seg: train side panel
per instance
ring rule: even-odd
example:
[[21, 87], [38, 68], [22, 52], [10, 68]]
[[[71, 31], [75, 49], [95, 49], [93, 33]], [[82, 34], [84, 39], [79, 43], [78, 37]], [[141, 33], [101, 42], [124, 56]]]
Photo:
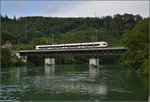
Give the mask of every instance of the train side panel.
[[42, 49], [60, 49], [73, 48], [94, 48], [107, 47], [108, 45], [108, 43], [106, 42], [91, 42], [87, 43], [76, 43], [66, 44], [62, 44], [48, 45], [37, 45], [35, 49], [37, 50]]

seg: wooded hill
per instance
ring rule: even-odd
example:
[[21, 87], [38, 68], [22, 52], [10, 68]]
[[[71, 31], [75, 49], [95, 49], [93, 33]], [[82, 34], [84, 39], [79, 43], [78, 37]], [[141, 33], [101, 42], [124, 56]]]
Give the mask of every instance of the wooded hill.
[[3, 17], [1, 14], [1, 35], [2, 39], [1, 44], [3, 44], [7, 41], [9, 40], [13, 45], [17, 45], [16, 48], [19, 49], [34, 49], [36, 44], [44, 44], [61, 43], [65, 43], [86, 42], [91, 42], [92, 40], [92, 35], [94, 41], [104, 41], [108, 42], [110, 46], [119, 46], [120, 44], [120, 38], [121, 38], [123, 34], [123, 30], [129, 30], [133, 29], [135, 24], [138, 22], [142, 21], [144, 19], [139, 15], [125, 14], [123, 15], [117, 14], [113, 16], [107, 16], [99, 18], [99, 17], [92, 18], [88, 17], [84, 18], [69, 18], [45, 17], [21, 17], [17, 19], [16, 19], [15, 15], [13, 19], [11, 19], [7, 16]]
[[[45, 17], [21, 17], [17, 19], [14, 16], [13, 20], [6, 16], [4, 18], [1, 14], [1, 43], [2, 45], [9, 41], [14, 45], [14, 50], [20, 49], [35, 49], [35, 46], [38, 45], [47, 44], [70, 43], [91, 42], [93, 37], [93, 41], [104, 41], [108, 42], [109, 46], [124, 46], [128, 47], [128, 51], [123, 55], [121, 57], [115, 56], [100, 57], [100, 63], [105, 64], [105, 63], [110, 64], [119, 61], [123, 64], [134, 69], [139, 70], [144, 74], [148, 75], [149, 71], [149, 34], [149, 18], [144, 18], [139, 15], [125, 14], [121, 15], [117, 14], [113, 16], [107, 16], [99, 18], [100, 17], [89, 18], [91, 17], [81, 18], [67, 18]], [[56, 56], [56, 64], [77, 63], [87, 63], [88, 59], [87, 57], [67, 55], [61, 56]], [[14, 56], [13, 57], [7, 49], [2, 49], [1, 55], [1, 59], [2, 65], [18, 65], [23, 63]], [[44, 55], [36, 58], [32, 58], [28, 57], [28, 60], [36, 64], [34, 65], [42, 64], [43, 66], [44, 60]]]

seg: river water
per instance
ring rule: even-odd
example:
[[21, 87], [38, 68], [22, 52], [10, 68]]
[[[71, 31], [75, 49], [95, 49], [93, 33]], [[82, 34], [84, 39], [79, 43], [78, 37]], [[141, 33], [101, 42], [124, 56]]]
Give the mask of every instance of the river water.
[[98, 68], [89, 67], [88, 65], [54, 65], [56, 66], [35, 67], [31, 67], [27, 66], [21, 67], [1, 68], [1, 86], [0, 90], [1, 96], [1, 101], [9, 100], [16, 101], [70, 101], [74, 101], [78, 102], [83, 101], [97, 102], [102, 101], [147, 101], [148, 99], [149, 94], [148, 77], [141, 76], [133, 71], [127, 68], [123, 68], [119, 66], [115, 65], [108, 65], [110, 66], [103, 65]]

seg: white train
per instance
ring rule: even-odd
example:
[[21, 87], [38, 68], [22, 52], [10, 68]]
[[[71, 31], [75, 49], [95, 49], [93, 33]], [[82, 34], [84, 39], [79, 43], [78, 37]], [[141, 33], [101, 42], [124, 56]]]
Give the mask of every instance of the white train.
[[61, 44], [47, 45], [37, 45], [35, 49], [37, 50], [41, 49], [39, 50], [44, 49], [68, 49], [73, 48], [71, 49], [78, 48], [94, 48], [107, 47], [108, 45], [108, 43], [106, 42], [91, 42], [87, 43], [75, 43], [65, 44]]

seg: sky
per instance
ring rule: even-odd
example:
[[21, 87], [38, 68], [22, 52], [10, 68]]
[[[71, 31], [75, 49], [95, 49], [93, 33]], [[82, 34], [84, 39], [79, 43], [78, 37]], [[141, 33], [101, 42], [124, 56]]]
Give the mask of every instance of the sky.
[[1, 0], [1, 13], [4, 17], [6, 15], [11, 18], [13, 18], [15, 15], [18, 19], [19, 17], [30, 16], [37, 16], [56, 17], [97, 17], [108, 16], [108, 15], [112, 16], [116, 14], [122, 14], [127, 13], [137, 15], [135, 14], [139, 14], [143, 17], [149, 17], [149, 0], [142, 1], [144, 0], [132, 1], [127, 0], [125, 1], [101, 1], [103, 0], [97, 1], [77, 1], [53, 0], [49, 1], [31, 0], [22, 1], [24, 0], [19, 1], [11, 0]]

